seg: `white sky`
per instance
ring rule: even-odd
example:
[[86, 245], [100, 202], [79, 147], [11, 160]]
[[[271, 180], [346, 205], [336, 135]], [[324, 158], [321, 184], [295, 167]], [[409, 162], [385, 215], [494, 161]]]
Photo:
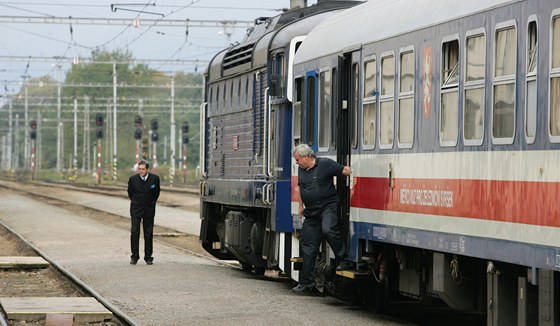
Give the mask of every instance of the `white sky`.
[[[163, 27], [143, 25], [142, 19], [161, 19], [178, 20], [207, 20], [252, 21], [257, 17], [274, 16], [279, 13], [278, 9], [290, 7], [290, 0], [150, 0], [117, 0], [0, 0], [0, 17], [22, 16], [43, 17], [103, 18], [133, 19], [139, 17], [140, 27], [126, 26], [100, 26], [73, 24], [71, 34], [69, 24], [56, 24], [6, 23], [4, 17], [0, 23], [0, 105], [5, 96], [13, 94], [18, 91], [25, 76], [36, 77], [48, 75], [58, 80], [58, 74], [52, 63], [44, 63], [25, 60], [8, 60], [7, 57], [77, 57], [90, 58], [92, 50], [99, 49], [108, 51], [129, 50], [135, 59], [147, 59], [170, 60], [176, 59], [199, 60], [209, 60], [212, 55], [232, 42], [240, 41], [245, 33], [245, 27], [230, 29], [190, 27], [186, 36], [187, 27]], [[182, 66], [153, 66], [153, 68], [171, 72], [176, 71], [192, 72], [196, 69], [200, 72], [204, 71], [205, 64]], [[115, 4], [118, 8], [134, 10], [143, 10], [151, 13], [142, 13], [117, 9], [116, 13], [111, 10], [111, 4]], [[129, 6], [139, 4], [155, 4], [155, 6]], [[308, 5], [315, 4], [317, 0], [308, 0]], [[68, 69], [69, 65], [64, 63], [62, 70]]]

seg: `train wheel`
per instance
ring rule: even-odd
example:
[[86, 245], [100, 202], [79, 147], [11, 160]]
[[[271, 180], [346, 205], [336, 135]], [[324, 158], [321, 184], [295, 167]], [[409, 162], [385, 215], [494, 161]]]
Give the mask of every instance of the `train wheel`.
[[255, 267], [255, 274], [258, 275], [263, 276], [265, 274], [266, 268], [264, 267]]
[[389, 283], [387, 279], [385, 279], [380, 282], [376, 282], [372, 283], [368, 287], [366, 298], [366, 305], [368, 309], [374, 313], [386, 313], [388, 309], [389, 297]]
[[241, 266], [244, 271], [252, 271], [252, 265], [247, 263], [241, 262]]

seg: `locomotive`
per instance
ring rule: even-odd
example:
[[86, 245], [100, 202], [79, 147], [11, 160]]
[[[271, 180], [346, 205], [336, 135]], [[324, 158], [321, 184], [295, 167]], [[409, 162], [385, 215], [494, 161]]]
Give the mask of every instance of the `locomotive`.
[[211, 61], [205, 74], [205, 100], [201, 107], [201, 142], [200, 163], [202, 179], [200, 184], [201, 204], [201, 229], [200, 238], [204, 249], [219, 259], [239, 260], [243, 268], [261, 274], [267, 269], [278, 269], [291, 276], [291, 262], [293, 222], [290, 211], [291, 193], [291, 130], [292, 112], [291, 101], [292, 85], [291, 68], [294, 54], [304, 38], [313, 27], [334, 14], [359, 3], [355, 1], [325, 1], [306, 7], [306, 1], [292, 1], [292, 9], [273, 17], [258, 18], [243, 40], [218, 53]]
[[[333, 254], [325, 242], [316, 261], [318, 287], [325, 292], [343, 296], [383, 311], [394, 297], [402, 296], [423, 301], [438, 300], [453, 308], [485, 314], [487, 326], [520, 325], [552, 326], [560, 324], [560, 173], [557, 166], [560, 161], [560, 2], [551, 0], [500, 0], [440, 1], [372, 0], [340, 11], [312, 27], [289, 54], [286, 78], [277, 78], [272, 58], [266, 97], [252, 96], [270, 107], [261, 116], [252, 113], [246, 120], [263, 132], [246, 131], [231, 123], [236, 135], [226, 137], [205, 114], [205, 171], [232, 168], [240, 174], [233, 183], [241, 184], [260, 167], [265, 178], [254, 178], [253, 186], [233, 191], [223, 183], [210, 190], [211, 175], [201, 181], [202, 221], [201, 240], [208, 247], [213, 240], [215, 252], [258, 268], [276, 268], [298, 281], [298, 229], [302, 226], [294, 190], [297, 184], [297, 166], [291, 158], [291, 149], [302, 142], [311, 146], [319, 156], [331, 158], [352, 167], [352, 178], [335, 180], [341, 203], [341, 224], [349, 256], [355, 264], [355, 270], [333, 272]], [[234, 152], [245, 132], [256, 136], [247, 145], [253, 160], [227, 161], [227, 153], [216, 158], [216, 150], [225, 140]], [[256, 164], [255, 150], [263, 148], [262, 164]], [[244, 250], [256, 256], [252, 261], [237, 253]], [[223, 198], [206, 201], [210, 193], [221, 193]], [[245, 248], [232, 246], [231, 241], [245, 241]], [[235, 228], [248, 221], [251, 226]]]

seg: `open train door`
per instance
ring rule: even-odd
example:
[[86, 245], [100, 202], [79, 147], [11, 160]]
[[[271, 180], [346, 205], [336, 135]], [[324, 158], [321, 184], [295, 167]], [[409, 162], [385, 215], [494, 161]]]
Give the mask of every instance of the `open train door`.
[[[352, 148], [357, 148], [357, 131], [356, 126], [358, 114], [358, 85], [360, 50], [342, 53], [338, 59], [336, 91], [333, 103], [335, 103], [334, 122], [336, 157], [337, 161], [345, 165], [351, 166], [351, 156]], [[337, 188], [341, 202], [341, 230], [343, 239], [348, 239], [349, 231], [350, 197], [350, 189], [351, 177], [339, 180], [337, 180]], [[348, 249], [348, 242], [345, 240], [345, 248]]]

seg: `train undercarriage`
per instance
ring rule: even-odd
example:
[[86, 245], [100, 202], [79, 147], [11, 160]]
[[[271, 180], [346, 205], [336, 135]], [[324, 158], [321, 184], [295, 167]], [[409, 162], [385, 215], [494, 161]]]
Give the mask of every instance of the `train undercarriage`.
[[[485, 317], [487, 326], [520, 325], [557, 326], [560, 320], [560, 272], [531, 268], [500, 262], [385, 243], [363, 240], [359, 244], [358, 257], [354, 271], [336, 271], [333, 255], [325, 242], [316, 260], [316, 285], [321, 292], [342, 298], [351, 303], [364, 306], [375, 312], [385, 313], [392, 303], [406, 299], [426, 304], [443, 303], [454, 310], [471, 312]], [[302, 262], [295, 257], [278, 257], [274, 236], [267, 232], [267, 215], [265, 209], [241, 210], [235, 207], [211, 203], [204, 203], [201, 237], [203, 247], [218, 259], [239, 261], [243, 269], [262, 275], [268, 269], [279, 270], [278, 259], [292, 259], [291, 268], [297, 272]], [[297, 243], [297, 232], [292, 235]]]
[[265, 241], [266, 211], [259, 209], [241, 209], [237, 207], [218, 204], [204, 203], [202, 213], [204, 218], [201, 224], [201, 239], [203, 248], [215, 257], [222, 260], [238, 260], [244, 270], [252, 270], [257, 274], [264, 274], [265, 270], [274, 266], [267, 263], [267, 259], [262, 257], [267, 257], [267, 250], [263, 249]]
[[451, 309], [479, 314], [486, 319], [485, 325], [492, 326], [518, 325], [523, 326], [534, 325], [545, 326], [560, 325], [560, 273], [556, 271], [532, 268], [501, 262], [388, 244], [363, 241], [362, 247], [363, 251], [354, 271], [336, 272], [341, 276], [348, 279], [346, 287], [340, 287], [341, 295], [378, 312], [385, 312], [391, 303], [406, 298], [427, 304], [444, 302]]

